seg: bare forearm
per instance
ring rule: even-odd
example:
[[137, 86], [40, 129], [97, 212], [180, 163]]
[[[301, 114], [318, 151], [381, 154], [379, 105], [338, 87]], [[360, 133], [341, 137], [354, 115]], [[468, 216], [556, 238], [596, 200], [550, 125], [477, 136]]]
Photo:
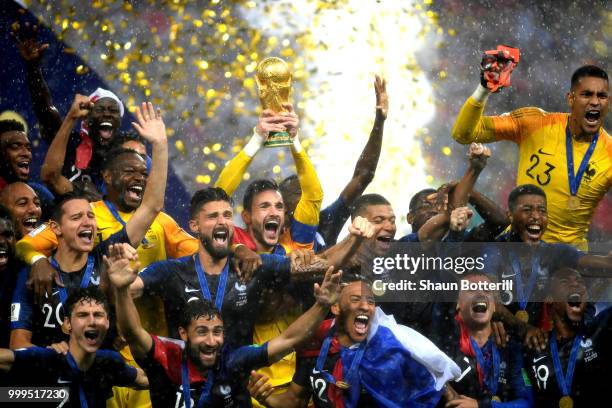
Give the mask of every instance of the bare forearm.
[[325, 318], [329, 312], [329, 307], [324, 307], [317, 302], [288, 327], [281, 335], [271, 340], [268, 344], [268, 354], [270, 363], [277, 361], [295, 348], [298, 344], [312, 336], [321, 323]]
[[40, 127], [42, 136], [47, 142], [51, 142], [61, 125], [62, 121], [61, 116], [53, 104], [50, 92], [42, 74], [40, 63], [26, 62], [26, 78], [28, 87], [31, 97], [32, 105]]
[[449, 199], [450, 203], [449, 203], [452, 209], [464, 206], [468, 203], [470, 193], [471, 193], [481, 171], [481, 169], [477, 169], [471, 166], [470, 165], [459, 182], [455, 187]]
[[328, 266], [334, 266], [334, 268], [338, 269], [344, 266], [354, 255], [363, 241], [363, 237], [357, 237], [353, 235], [350, 235], [339, 243], [325, 250], [325, 251], [319, 255], [328, 261]]
[[589, 268], [581, 270], [581, 275], [589, 277], [594, 277], [609, 278], [612, 274], [612, 257], [608, 256], [604, 256], [587, 254], [581, 257], [578, 261], [578, 266], [581, 268]]
[[153, 145], [153, 152], [151, 171], [147, 181], [142, 203], [128, 222], [126, 228], [128, 236], [132, 245], [136, 248], [159, 213], [163, 208], [167, 176], [168, 160], [168, 150], [167, 143], [159, 142]]
[[128, 286], [121, 288], [115, 288], [115, 302], [118, 327], [122, 335], [126, 338], [131, 350], [135, 357], [144, 357], [152, 346], [152, 339], [148, 332], [146, 332], [142, 326], [137, 309], [130, 295]]
[[72, 185], [69, 180], [62, 176], [62, 165], [65, 160], [65, 156], [70, 134], [76, 120], [68, 115], [62, 123], [46, 154], [41, 170], [41, 177], [43, 181], [51, 187], [54, 192], [60, 195], [72, 191]]
[[431, 218], [418, 230], [417, 235], [418, 233], [419, 242], [424, 243], [431, 243], [440, 241], [443, 238], [447, 231], [449, 226], [450, 218], [449, 213], [443, 212], [436, 215]]
[[373, 179], [375, 174], [379, 159], [381, 150], [384, 126], [385, 119], [383, 115], [377, 110], [375, 121], [367, 143], [356, 164], [352, 179], [342, 192], [341, 196], [345, 204], [349, 205], [358, 197], [362, 194]]
[[503, 229], [509, 225], [510, 221], [503, 209], [501, 208], [494, 202], [487, 197], [475, 190], [472, 190], [469, 202], [489, 225]]

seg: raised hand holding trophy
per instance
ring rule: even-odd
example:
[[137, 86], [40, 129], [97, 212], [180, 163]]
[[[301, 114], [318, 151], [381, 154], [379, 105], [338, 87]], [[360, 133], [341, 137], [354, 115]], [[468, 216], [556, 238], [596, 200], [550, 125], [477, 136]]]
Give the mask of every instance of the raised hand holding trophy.
[[[279, 58], [273, 57], [269, 57], [260, 62], [256, 70], [256, 82], [259, 90], [261, 103], [264, 110], [268, 109], [278, 114], [286, 111], [283, 105], [290, 104], [292, 75], [286, 62]], [[285, 131], [271, 131], [263, 146], [270, 147], [287, 146], [292, 145], [291, 135]]]

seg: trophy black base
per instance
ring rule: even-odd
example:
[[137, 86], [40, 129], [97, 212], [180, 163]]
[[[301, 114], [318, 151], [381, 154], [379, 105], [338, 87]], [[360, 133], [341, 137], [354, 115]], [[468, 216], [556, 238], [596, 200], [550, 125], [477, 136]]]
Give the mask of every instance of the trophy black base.
[[267, 139], [264, 144], [264, 147], [269, 147], [267, 148], [276, 147], [291, 146], [293, 143], [291, 136], [288, 132], [270, 132]]

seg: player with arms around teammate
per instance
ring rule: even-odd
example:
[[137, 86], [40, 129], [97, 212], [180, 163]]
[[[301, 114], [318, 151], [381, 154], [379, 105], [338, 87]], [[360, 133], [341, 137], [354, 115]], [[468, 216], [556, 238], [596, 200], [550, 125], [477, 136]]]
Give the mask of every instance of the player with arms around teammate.
[[586, 238], [590, 221], [597, 204], [609, 189], [612, 182], [612, 138], [602, 127], [610, 102], [608, 74], [602, 69], [591, 65], [581, 66], [573, 73], [567, 99], [570, 113], [549, 113], [535, 107], [525, 107], [500, 116], [483, 116], [484, 107], [490, 94], [490, 89], [500, 85], [505, 86], [510, 83], [496, 83], [483, 78], [490, 78], [488, 66], [484, 65], [481, 84], [463, 106], [453, 126], [452, 135], [455, 140], [464, 144], [476, 141], [486, 143], [504, 140], [511, 141], [519, 145], [519, 162], [517, 172], [517, 184], [537, 184], [544, 190], [549, 200], [549, 227], [543, 238], [544, 241], [580, 244], [582, 249], [586, 249]]
[[[192, 407], [250, 407], [250, 398], [246, 388], [246, 380], [251, 370], [271, 364], [284, 356], [313, 333], [329, 312], [329, 308], [338, 299], [340, 272], [334, 274], [332, 266], [328, 269], [321, 287], [315, 283], [315, 304], [277, 337], [261, 345], [249, 345], [232, 350], [224, 341], [224, 325], [217, 308], [209, 302], [200, 299], [187, 303], [182, 314], [179, 333], [182, 343], [163, 339], [150, 334], [143, 329], [129, 291], [129, 286], [137, 277], [137, 258], [133, 252], [121, 245], [113, 248], [107, 262], [110, 280], [115, 290], [117, 316], [119, 328], [126, 338], [136, 359], [156, 386], [151, 389], [153, 407], [179, 406]], [[135, 266], [130, 266], [130, 262], [135, 262]]]

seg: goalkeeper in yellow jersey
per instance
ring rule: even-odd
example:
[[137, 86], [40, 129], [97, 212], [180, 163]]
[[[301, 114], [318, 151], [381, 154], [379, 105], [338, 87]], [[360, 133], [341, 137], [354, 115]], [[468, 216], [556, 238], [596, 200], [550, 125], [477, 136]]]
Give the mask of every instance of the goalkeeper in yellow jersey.
[[612, 138], [602, 127], [610, 103], [608, 75], [602, 68], [591, 65], [582, 66], [573, 73], [567, 99], [570, 113], [548, 113], [537, 107], [526, 107], [498, 116], [483, 116], [484, 107], [489, 95], [510, 84], [510, 73], [518, 61], [518, 50], [500, 46], [497, 51], [486, 51], [481, 68], [481, 82], [471, 97], [464, 103], [453, 126], [452, 137], [463, 145], [473, 142], [488, 143], [503, 140], [513, 141], [519, 148], [519, 162], [517, 172], [517, 184], [536, 184], [542, 188], [549, 200], [548, 212], [549, 226], [543, 237], [544, 241], [574, 244], [584, 250], [587, 246], [587, 234], [591, 218], [598, 203], [609, 189], [612, 182]]

